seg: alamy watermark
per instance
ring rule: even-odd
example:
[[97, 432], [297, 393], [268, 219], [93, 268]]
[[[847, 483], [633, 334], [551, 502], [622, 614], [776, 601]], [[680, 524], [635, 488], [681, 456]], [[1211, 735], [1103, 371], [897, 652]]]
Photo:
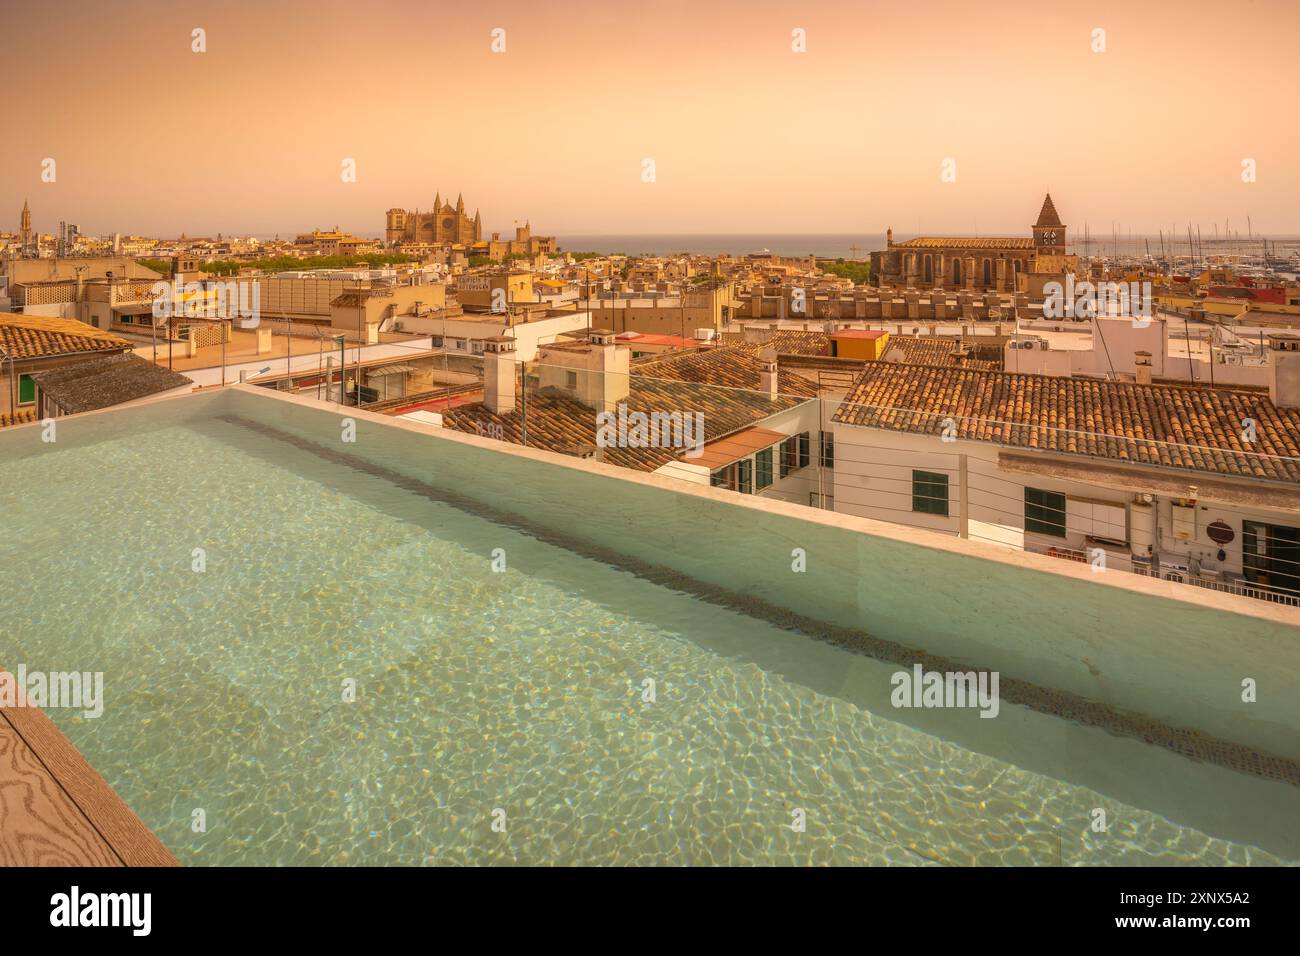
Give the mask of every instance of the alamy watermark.
[[112, 927], [129, 928], [136, 937], [148, 936], [151, 931], [151, 893], [145, 892], [98, 893], [81, 891], [78, 885], [72, 885], [68, 893], [56, 893], [50, 897], [51, 912], [49, 919], [50, 925], [57, 928], [96, 927]]
[[152, 313], [155, 319], [188, 318], [213, 319], [239, 319], [238, 326], [245, 329], [256, 328], [260, 323], [260, 282], [244, 280], [221, 281], [217, 280], [182, 282], [183, 276], [179, 274], [168, 281], [160, 281], [152, 284], [153, 304]]
[[704, 412], [654, 412], [628, 411], [626, 404], [619, 403], [616, 412], [604, 411], [597, 414], [596, 445], [601, 448], [660, 448], [685, 449], [685, 458], [696, 458], [703, 454], [704, 438]]
[[917, 663], [911, 671], [898, 671], [891, 676], [891, 704], [897, 708], [979, 708], [981, 718], [995, 718], [1000, 711], [999, 692], [999, 671], [938, 672], [925, 670]]
[[1118, 282], [1110, 281], [1093, 282], [1087, 281], [1076, 283], [1073, 275], [1067, 275], [1065, 283], [1051, 281], [1044, 285], [1045, 300], [1043, 310], [1044, 317], [1050, 319], [1073, 318], [1091, 318], [1099, 316], [1132, 317], [1135, 325], [1143, 326], [1148, 325], [1152, 316], [1152, 287], [1149, 281]]
[[14, 672], [0, 670], [0, 707], [9, 708], [31, 706], [43, 709], [54, 708], [81, 709], [85, 718], [92, 719], [102, 716], [104, 701], [104, 672], [54, 671], [28, 671], [25, 664], [18, 664]]

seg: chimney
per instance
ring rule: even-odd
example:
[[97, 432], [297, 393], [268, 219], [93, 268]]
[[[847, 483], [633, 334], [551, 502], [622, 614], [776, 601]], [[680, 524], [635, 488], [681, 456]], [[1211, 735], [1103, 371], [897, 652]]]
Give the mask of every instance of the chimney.
[[1275, 407], [1282, 408], [1300, 408], [1300, 337], [1280, 335], [1268, 336], [1269, 356], [1269, 397]]
[[589, 369], [595, 374], [588, 376], [586, 404], [600, 411], [615, 411], [619, 403], [626, 401], [629, 395], [630, 381], [630, 348], [618, 348], [615, 331], [607, 329], [593, 329], [590, 333]]
[[516, 397], [516, 382], [515, 339], [507, 336], [496, 336], [484, 340], [484, 404], [493, 414], [504, 415], [514, 412]]
[[774, 349], [768, 348], [760, 351], [759, 358], [762, 365], [760, 373], [760, 391], [765, 392], [768, 397], [775, 399], [778, 394], [778, 369], [777, 354]]
[[1152, 354], [1147, 351], [1135, 351], [1135, 379], [1137, 384], [1144, 385], [1148, 385], [1152, 384]]

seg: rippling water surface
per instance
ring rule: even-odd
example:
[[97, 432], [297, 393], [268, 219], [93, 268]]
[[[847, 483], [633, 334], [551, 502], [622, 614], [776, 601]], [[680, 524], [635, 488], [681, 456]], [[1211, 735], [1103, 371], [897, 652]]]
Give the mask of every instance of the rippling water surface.
[[[50, 715], [138, 814], [186, 864], [664, 863], [826, 863], [841, 864], [1276, 863], [1279, 857], [922, 732], [868, 702], [886, 700], [891, 668], [660, 587], [231, 425], [209, 421], [0, 464], [6, 666], [105, 672], [105, 714], [96, 720], [59, 710]], [[1107, 811], [1107, 833], [1088, 828], [1098, 808]], [[492, 570], [493, 550], [504, 551], [505, 572]], [[207, 569], [193, 571], [195, 548], [203, 549]], [[207, 830], [194, 833], [194, 810], [202, 810]]]

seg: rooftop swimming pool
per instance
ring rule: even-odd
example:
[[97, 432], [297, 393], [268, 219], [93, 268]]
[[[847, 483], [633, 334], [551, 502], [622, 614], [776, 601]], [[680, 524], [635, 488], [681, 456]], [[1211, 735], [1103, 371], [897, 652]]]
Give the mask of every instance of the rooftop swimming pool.
[[[50, 718], [184, 864], [1275, 864], [1300, 862], [1296, 630], [1272, 616], [1253, 617], [864, 533], [857, 529], [729, 502], [712, 489], [684, 492], [357, 416], [353, 438], [339, 413], [240, 389], [60, 421], [55, 442], [43, 442], [40, 426], [0, 432], [1, 666], [104, 673], [103, 716], [51, 707]], [[891, 705], [892, 675], [909, 668], [898, 649], [1002, 673], [1003, 699], [993, 720], [972, 709], [899, 709]], [[1261, 683], [1255, 709], [1239, 700], [1242, 675]]]

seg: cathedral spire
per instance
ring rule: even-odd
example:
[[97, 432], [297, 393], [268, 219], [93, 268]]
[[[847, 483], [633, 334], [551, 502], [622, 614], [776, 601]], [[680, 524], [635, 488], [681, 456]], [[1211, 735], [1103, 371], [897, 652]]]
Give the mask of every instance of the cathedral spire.
[[462, 213], [464, 212], [465, 206], [462, 194], [458, 194], [458, 197], [456, 207], [457, 212]]
[[442, 202], [440, 192], [438, 192], [435, 197], [434, 212], [437, 213], [441, 213], [442, 209]]
[[20, 218], [19, 238], [23, 253], [26, 253], [31, 237], [31, 215], [27, 200], [25, 199]]
[[1037, 222], [1034, 224], [1037, 226], [1054, 226], [1059, 227], [1063, 225], [1056, 210], [1049, 192], [1045, 197]]

